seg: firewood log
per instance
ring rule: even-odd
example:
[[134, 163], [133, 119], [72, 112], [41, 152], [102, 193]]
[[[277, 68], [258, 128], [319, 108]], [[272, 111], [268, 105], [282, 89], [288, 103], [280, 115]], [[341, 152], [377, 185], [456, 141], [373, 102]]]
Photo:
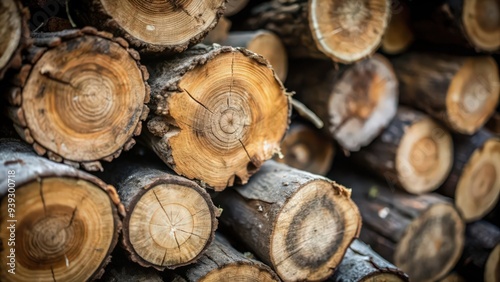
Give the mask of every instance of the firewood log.
[[413, 16], [413, 26], [417, 38], [423, 39], [428, 42], [473, 48], [477, 51], [492, 52], [500, 50], [500, 2], [497, 0], [445, 0], [443, 1], [417, 1], [411, 8], [416, 11]]
[[107, 182], [115, 186], [127, 213], [123, 220], [122, 244], [129, 255], [131, 260], [145, 267], [153, 267], [161, 271], [165, 269], [172, 269], [195, 262], [212, 242], [217, 225], [216, 217], [220, 213], [213, 204], [208, 193], [195, 182], [176, 175], [164, 167], [165, 165], [158, 160], [159, 164], [155, 162], [147, 155], [129, 154], [126, 158], [122, 158], [106, 166], [104, 172], [98, 175]]
[[176, 53], [184, 51], [189, 47], [200, 42], [206, 34], [216, 26], [217, 22], [224, 12], [226, 1], [222, 0], [169, 1], [160, 1], [153, 4], [147, 1], [128, 1], [124, 2], [112, 0], [68, 0], [68, 11], [71, 18], [76, 24], [82, 26], [91, 25], [112, 33], [117, 36], [123, 37], [138, 51], [147, 55], [163, 53]]
[[112, 255], [113, 258], [110, 264], [106, 267], [105, 272], [103, 276], [99, 281], [108, 282], [160, 282], [171, 281], [166, 279], [162, 273], [157, 270], [153, 268], [148, 268], [142, 267], [138, 264], [132, 262], [126, 258], [126, 256], [120, 248], [116, 248]]
[[139, 56], [136, 51], [127, 48], [128, 44], [122, 38], [113, 38], [110, 33], [98, 32], [92, 28], [85, 28], [81, 30], [68, 30], [56, 33], [40, 33], [34, 40], [34, 44], [27, 52], [23, 66], [12, 82], [12, 86], [5, 92], [10, 104], [8, 112], [15, 125], [17, 131], [25, 141], [33, 145], [38, 154], [47, 156], [52, 160], [82, 167], [88, 171], [102, 170], [101, 160], [110, 161], [117, 157], [123, 149], [128, 150], [135, 144], [134, 135], [140, 135], [143, 121], [149, 112], [145, 104], [149, 99], [149, 87], [145, 81], [148, 77], [147, 71], [139, 62]]
[[377, 254], [366, 244], [359, 240], [354, 240], [347, 250], [347, 251], [341, 263], [333, 276], [326, 280], [328, 282], [363, 282], [374, 281], [397, 282], [409, 281], [408, 275], [403, 272], [395, 266], [388, 262]]
[[218, 22], [215, 28], [211, 30], [203, 40], [202, 44], [207, 44], [220, 43], [227, 39], [230, 30], [232, 25], [231, 21], [225, 17], [221, 17]]
[[286, 164], [292, 167], [302, 170], [321, 175], [325, 175], [330, 169], [335, 153], [335, 148], [333, 143], [318, 130], [303, 122], [293, 122], [290, 127], [281, 145], [281, 150], [282, 156], [278, 156], [274, 158], [275, 161]]
[[454, 139], [454, 160], [450, 174], [439, 190], [444, 195], [454, 198], [456, 207], [460, 211], [466, 222], [470, 222], [480, 219], [493, 210], [499, 199], [500, 195], [500, 138], [494, 136], [484, 129], [472, 136], [464, 136], [457, 135]]
[[381, 55], [377, 55], [349, 66], [343, 66], [337, 69], [329, 62], [313, 61], [297, 61], [290, 64], [289, 75], [286, 86], [297, 93], [296, 97], [321, 118], [325, 125], [324, 130], [344, 148], [350, 151], [357, 151], [362, 147], [368, 145], [389, 123], [396, 113], [398, 101], [398, 83], [390, 62]]
[[352, 197], [360, 209], [363, 221], [360, 239], [371, 246], [375, 251], [407, 273], [412, 281], [435, 281], [443, 277], [453, 268], [460, 258], [464, 244], [464, 236], [465, 224], [460, 215], [448, 199], [437, 194], [412, 195], [396, 190], [392, 190], [384, 183], [366, 175], [357, 173], [350, 169], [338, 166], [333, 169], [330, 177], [342, 184], [352, 188]]
[[412, 194], [421, 194], [435, 190], [446, 180], [453, 163], [453, 145], [451, 136], [446, 129], [435, 122], [428, 116], [418, 111], [404, 107], [400, 107], [395, 117], [381, 135], [368, 146], [357, 152], [352, 154], [350, 159], [374, 172], [378, 176], [388, 181], [390, 185], [399, 187]]
[[228, 0], [226, 5], [226, 9], [224, 13], [225, 16], [232, 16], [236, 14], [242, 10], [248, 4], [249, 0]]
[[409, 7], [404, 2], [400, 1], [393, 1], [393, 3], [397, 3], [398, 7], [396, 8], [397, 10], [393, 11], [390, 21], [382, 39], [381, 48], [382, 51], [387, 54], [394, 55], [402, 53], [407, 50], [414, 40], [413, 32], [410, 24], [411, 18]]
[[29, 30], [27, 22], [29, 18], [29, 11], [23, 8], [19, 0], [3, 0], [0, 4], [0, 80], [3, 78], [7, 70], [11, 68], [21, 68], [22, 62], [21, 51], [28, 46], [31, 42], [29, 38]]
[[404, 104], [414, 106], [446, 124], [449, 128], [459, 133], [471, 135], [481, 128], [494, 112], [500, 96], [500, 82], [497, 64], [491, 57], [459, 57], [428, 53], [408, 53], [396, 58], [392, 61], [399, 80], [400, 90], [400, 101]]
[[350, 63], [363, 59], [373, 54], [379, 46], [384, 32], [389, 22], [391, 5], [389, 0], [372, 0], [368, 1], [350, 0], [314, 0], [310, 1], [304, 0], [292, 0], [288, 1], [272, 0], [253, 8], [252, 15], [247, 24], [252, 30], [261, 28], [275, 32], [283, 41], [292, 57], [329, 58], [337, 62]]
[[[99, 278], [110, 259], [110, 254], [116, 245], [121, 224], [117, 214], [123, 215], [124, 209], [114, 188], [106, 184], [100, 179], [69, 166], [52, 162], [35, 154], [29, 146], [12, 139], [1, 139], [0, 144], [0, 168], [5, 174], [0, 184], [1, 206], [0, 214], [1, 220], [0, 238], [2, 238], [0, 276], [0, 281], [85, 281]], [[15, 267], [15, 276], [7, 271]]]
[[265, 282], [276, 281], [280, 281], [277, 275], [266, 265], [256, 260], [248, 258], [233, 248], [224, 237], [217, 233], [216, 239], [206, 252], [200, 259], [198, 263], [176, 270], [176, 273], [181, 277], [173, 281], [182, 281], [193, 282], [202, 281], [207, 282], [230, 281], [260, 281]]
[[242, 48], [199, 45], [181, 54], [173, 59], [148, 65], [151, 75], [152, 101], [151, 105], [154, 116], [149, 120], [147, 126], [150, 133], [145, 136], [148, 143], [163, 161], [177, 173], [191, 179], [196, 179], [217, 191], [221, 190], [236, 183], [246, 183], [249, 177], [256, 172], [265, 160], [272, 158], [273, 154], [279, 151], [280, 142], [288, 126], [291, 106], [283, 86], [266, 60], [261, 56]]
[[334, 270], [339, 264], [352, 240], [357, 237], [360, 227], [360, 218], [358, 210], [350, 198], [350, 191], [326, 178], [291, 168], [270, 160], [251, 179], [247, 185], [234, 187], [219, 194], [213, 201], [223, 209], [220, 222], [229, 227], [260, 259], [273, 268], [283, 281], [323, 280], [332, 275]]
[[466, 226], [466, 238], [464, 250], [462, 257], [457, 267], [457, 271], [468, 281], [478, 281], [491, 282], [500, 281], [500, 229], [497, 227], [487, 222], [481, 221], [477, 221]]

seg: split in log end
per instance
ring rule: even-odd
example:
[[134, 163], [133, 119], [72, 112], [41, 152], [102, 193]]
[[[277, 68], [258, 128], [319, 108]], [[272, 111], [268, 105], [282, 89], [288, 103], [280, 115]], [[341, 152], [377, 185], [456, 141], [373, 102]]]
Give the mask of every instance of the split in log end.
[[463, 5], [462, 20], [465, 31], [469, 40], [471, 41], [472, 45], [478, 49], [486, 51], [495, 51], [500, 49], [500, 1], [496, 0], [472, 0], [468, 1], [463, 1]]

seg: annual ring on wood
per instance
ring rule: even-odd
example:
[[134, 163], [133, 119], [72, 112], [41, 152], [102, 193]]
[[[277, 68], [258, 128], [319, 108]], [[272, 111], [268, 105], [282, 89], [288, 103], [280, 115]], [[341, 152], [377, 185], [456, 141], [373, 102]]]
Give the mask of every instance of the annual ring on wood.
[[469, 40], [471, 41], [472, 45], [481, 50], [488, 51], [494, 51], [500, 48], [500, 0], [470, 0], [468, 1], [463, 1], [463, 5], [462, 20], [465, 31]]

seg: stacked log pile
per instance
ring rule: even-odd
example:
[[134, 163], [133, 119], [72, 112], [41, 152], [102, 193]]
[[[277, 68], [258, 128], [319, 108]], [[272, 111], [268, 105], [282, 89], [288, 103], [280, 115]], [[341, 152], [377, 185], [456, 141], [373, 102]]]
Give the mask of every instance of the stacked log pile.
[[0, 176], [0, 281], [417, 281], [500, 281], [500, 71], [500, 0], [391, 1], [387, 0], [211, 0], [171, 1], [57, 0], [1, 0], [0, 9]]

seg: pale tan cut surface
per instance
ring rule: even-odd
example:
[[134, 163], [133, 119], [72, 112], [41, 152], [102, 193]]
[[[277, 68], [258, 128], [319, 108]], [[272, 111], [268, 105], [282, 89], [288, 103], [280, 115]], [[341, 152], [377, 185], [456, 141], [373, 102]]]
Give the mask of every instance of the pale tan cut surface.
[[5, 67], [10, 60], [12, 56], [19, 46], [22, 34], [22, 17], [15, 1], [11, 0], [1, 0], [0, 5], [0, 68]]
[[277, 274], [285, 281], [321, 280], [331, 276], [334, 268], [339, 264], [352, 240], [356, 237], [359, 231], [360, 216], [356, 206], [347, 195], [343, 195], [348, 191], [333, 189], [332, 185], [337, 185], [324, 180], [314, 180], [300, 188], [287, 202], [280, 211], [274, 226], [275, 233], [272, 233], [270, 249], [272, 264]]
[[495, 282], [500, 281], [500, 244], [497, 244], [497, 245], [493, 250], [487, 260], [485, 268], [484, 279], [485, 282]]
[[205, 247], [211, 236], [213, 225], [209, 203], [196, 191], [188, 187], [175, 184], [160, 184], [147, 191], [141, 198], [132, 211], [129, 223], [129, 237], [132, 245], [137, 254], [150, 263], [166, 267], [186, 263], [196, 258]]
[[430, 118], [425, 118], [411, 125], [405, 132], [396, 153], [396, 169], [400, 183], [406, 191], [416, 194], [420, 194], [432, 191], [438, 188], [444, 181], [450, 172], [453, 162], [453, 143], [450, 135], [446, 130], [436, 123]]
[[490, 139], [481, 147], [475, 150], [465, 166], [459, 179], [455, 193], [455, 204], [462, 215], [467, 222], [473, 221], [481, 218], [494, 208], [500, 197], [500, 139]]
[[401, 279], [401, 277], [391, 273], [377, 273], [377, 274], [370, 276], [369, 276], [362, 280], [359, 281], [361, 282], [402, 282], [406, 280]]
[[494, 51], [500, 49], [500, 0], [470, 0], [464, 1], [463, 8], [462, 19], [467, 36], [476, 48], [486, 51]]
[[[35, 276], [37, 281], [86, 281], [98, 269], [110, 250], [110, 246], [115, 235], [116, 228], [113, 215], [112, 204], [107, 193], [102, 189], [87, 181], [67, 178], [46, 178], [39, 182], [35, 181], [16, 189], [16, 275], [5, 275], [7, 281], [34, 281]], [[9, 237], [8, 222], [2, 220], [0, 234], [3, 241]], [[2, 201], [1, 218], [7, 219], [7, 196]], [[6, 264], [6, 255], [5, 248], [1, 253], [2, 266]]]
[[247, 49], [261, 55], [269, 61], [275, 71], [277, 75], [280, 80], [285, 81], [287, 75], [288, 69], [288, 59], [286, 50], [284, 46], [279, 37], [277, 37], [274, 33], [267, 31], [260, 31], [248, 44]]
[[265, 269], [260, 269], [256, 264], [252, 265], [248, 264], [230, 264], [214, 270], [209, 273], [202, 278], [199, 282], [217, 282], [221, 281], [234, 282], [242, 282], [246, 281], [251, 282], [255, 282], [280, 281], [275, 279], [271, 273]]
[[411, 45], [414, 40], [414, 36], [409, 26], [408, 21], [409, 14], [404, 11], [399, 12], [401, 13], [396, 13], [392, 14], [390, 22], [384, 35], [382, 41], [381, 47], [384, 52], [390, 54], [398, 54], [404, 51]]
[[133, 36], [147, 43], [162, 45], [170, 45], [185, 44], [208, 28], [216, 17], [217, 8], [223, 4], [224, 0], [198, 0], [156, 1], [140, 0], [121, 1], [111, 0], [101, 0], [103, 6], [107, 13], [124, 29]]
[[141, 117], [146, 90], [142, 74], [136, 62], [125, 49], [116, 43], [96, 36], [83, 36], [63, 43], [45, 53], [34, 66], [23, 90], [23, 99], [22, 106], [28, 127], [34, 140], [44, 147], [68, 160], [75, 161], [94, 161], [111, 155], [121, 148], [132, 136]]
[[394, 263], [410, 276], [413, 281], [420, 281], [425, 282], [435, 281], [441, 278], [449, 272], [459, 260], [464, 244], [464, 239], [465, 225], [457, 211], [449, 204], [435, 204], [421, 215], [408, 226], [403, 236], [397, 246], [394, 256]]
[[309, 25], [318, 49], [326, 55], [336, 61], [344, 63], [351, 63], [371, 55], [377, 49], [381, 42], [382, 37], [390, 19], [390, 0], [309, 0]]
[[[173, 94], [169, 101], [169, 114], [177, 123], [180, 130], [167, 141], [171, 149], [175, 172], [192, 179], [198, 179], [202, 175], [205, 183], [217, 190], [233, 185], [236, 180], [246, 183], [250, 175], [266, 160], [270, 159], [279, 149], [279, 144], [288, 126], [288, 99], [273, 73], [272, 69], [239, 52], [221, 54], [204, 65], [198, 66], [184, 76], [179, 85], [184, 92]], [[207, 175], [207, 170], [213, 174]]]
[[453, 78], [448, 90], [446, 100], [447, 114], [450, 122], [454, 129], [463, 134], [472, 134], [483, 125], [493, 113], [499, 100], [500, 92], [500, 83], [498, 66], [493, 58], [489, 57], [477, 57], [467, 59], [460, 70]]

